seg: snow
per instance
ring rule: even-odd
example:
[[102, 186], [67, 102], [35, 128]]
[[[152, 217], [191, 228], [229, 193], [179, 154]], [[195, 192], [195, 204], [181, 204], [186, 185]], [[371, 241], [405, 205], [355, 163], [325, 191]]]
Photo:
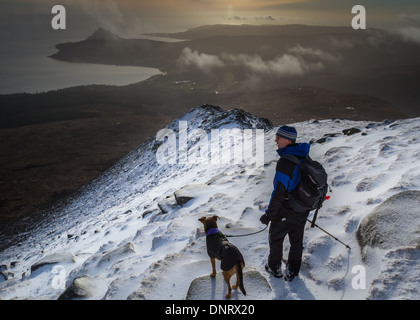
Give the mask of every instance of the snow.
[[[233, 163], [213, 165], [207, 162], [198, 163], [157, 164], [155, 151], [159, 146], [154, 136], [124, 158], [98, 179], [83, 188], [79, 194], [65, 204], [55, 206], [45, 222], [34, 226], [28, 239], [13, 245], [0, 253], [0, 265], [8, 265], [9, 280], [0, 280], [0, 299], [57, 299], [76, 278], [88, 276], [100, 283], [91, 299], [185, 299], [192, 280], [210, 275], [211, 266], [205, 245], [205, 237], [199, 217], [216, 214], [221, 218], [218, 223], [219, 229], [226, 234], [244, 234], [257, 231], [265, 227], [258, 221], [268, 203], [273, 188], [272, 184], [277, 158], [274, 141], [275, 129], [255, 117], [234, 111], [226, 112], [207, 106], [194, 109], [166, 127], [176, 132], [179, 121], [187, 121], [189, 130], [202, 129], [208, 133], [215, 128], [264, 128], [264, 165], [256, 170], [243, 164]], [[420, 118], [373, 123], [367, 121], [331, 120], [307, 121], [293, 124], [298, 132], [298, 142], [313, 141], [310, 156], [324, 165], [328, 173], [332, 192], [319, 213], [317, 224], [352, 248], [348, 249], [319, 229], [306, 226], [301, 274], [290, 283], [270, 276], [264, 269], [268, 254], [268, 231], [245, 237], [229, 238], [243, 253], [247, 270], [257, 270], [267, 281], [272, 290], [262, 290], [258, 281], [245, 281], [246, 297], [239, 292], [232, 293], [232, 299], [302, 299], [306, 300], [395, 299], [419, 299], [420, 261], [419, 246], [402, 246], [396, 249], [368, 248], [369, 259], [364, 260], [355, 235], [361, 220], [389, 197], [406, 190], [420, 190]], [[63, 253], [75, 255], [75, 262], [66, 259], [42, 266], [31, 274], [31, 266], [49, 256], [59, 257]], [[194, 299], [224, 299], [223, 283], [219, 275], [218, 290], [213, 296], [204, 290]], [[177, 205], [174, 193], [182, 189], [195, 195], [184, 205]], [[355, 127], [361, 129], [359, 133], [344, 135], [342, 130]], [[167, 203], [168, 213], [162, 213], [157, 203]], [[191, 151], [200, 146], [195, 140], [187, 144]], [[284, 252], [286, 258], [289, 245], [286, 238]], [[326, 142], [314, 142], [326, 136]], [[216, 269], [220, 272], [220, 262], [216, 262]]]

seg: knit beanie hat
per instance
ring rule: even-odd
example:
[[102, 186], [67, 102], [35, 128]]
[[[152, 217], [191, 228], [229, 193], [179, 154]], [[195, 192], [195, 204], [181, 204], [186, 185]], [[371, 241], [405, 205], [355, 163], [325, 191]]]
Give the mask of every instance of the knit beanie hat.
[[280, 127], [279, 128], [276, 133], [276, 135], [290, 140], [294, 142], [296, 141], [297, 136], [297, 132], [295, 128], [290, 126], [284, 125]]

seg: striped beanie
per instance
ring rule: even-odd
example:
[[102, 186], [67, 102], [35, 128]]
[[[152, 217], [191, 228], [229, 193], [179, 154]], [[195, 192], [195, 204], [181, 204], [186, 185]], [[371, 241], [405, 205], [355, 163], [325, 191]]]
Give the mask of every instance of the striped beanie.
[[290, 140], [294, 142], [296, 141], [297, 136], [297, 132], [295, 128], [290, 126], [284, 125], [280, 127], [279, 128], [276, 133], [276, 135]]

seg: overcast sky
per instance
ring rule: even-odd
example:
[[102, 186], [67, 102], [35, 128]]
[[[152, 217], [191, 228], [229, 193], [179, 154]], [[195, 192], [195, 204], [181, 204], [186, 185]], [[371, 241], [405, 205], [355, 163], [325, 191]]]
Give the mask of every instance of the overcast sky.
[[49, 26], [52, 18], [51, 9], [55, 4], [62, 4], [67, 9], [67, 31], [87, 29], [86, 33], [90, 33], [92, 28], [101, 26], [118, 33], [167, 32], [181, 31], [196, 26], [211, 24], [295, 24], [345, 26], [350, 26], [353, 15], [351, 11], [352, 7], [357, 4], [364, 5], [367, 13], [367, 27], [392, 28], [399, 28], [411, 26], [420, 28], [420, 0], [266, 0], [90, 0], [0, 0], [0, 18], [12, 28], [18, 23], [23, 27], [30, 21], [40, 25]]

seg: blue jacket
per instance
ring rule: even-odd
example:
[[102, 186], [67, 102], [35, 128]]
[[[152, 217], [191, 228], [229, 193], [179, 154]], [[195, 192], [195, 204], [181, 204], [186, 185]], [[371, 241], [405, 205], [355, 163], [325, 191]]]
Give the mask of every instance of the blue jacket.
[[298, 144], [293, 144], [281, 149], [277, 150], [277, 152], [281, 158], [277, 161], [276, 172], [273, 183], [274, 187], [266, 213], [271, 220], [278, 220], [281, 216], [281, 209], [291, 210], [287, 205], [287, 197], [288, 193], [295, 189], [300, 181], [300, 173], [299, 166], [291, 161], [282, 157], [287, 154], [295, 156], [298, 158], [303, 159], [309, 154], [310, 146], [308, 143], [302, 143]]

